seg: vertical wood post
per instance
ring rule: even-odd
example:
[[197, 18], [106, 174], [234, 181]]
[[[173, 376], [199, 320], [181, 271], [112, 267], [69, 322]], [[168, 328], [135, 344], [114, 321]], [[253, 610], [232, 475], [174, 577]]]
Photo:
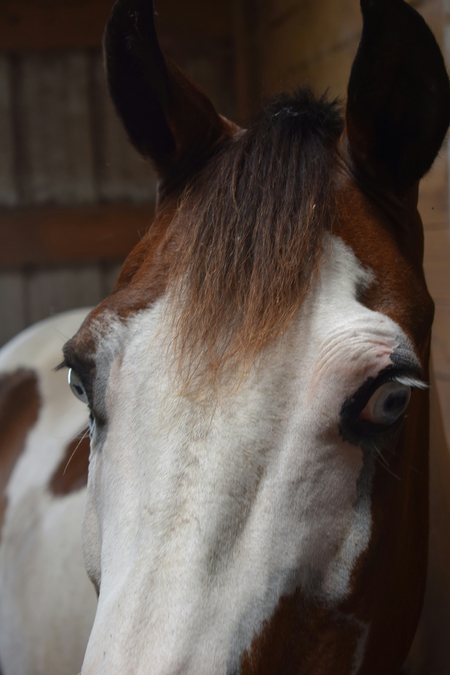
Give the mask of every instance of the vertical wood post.
[[244, 123], [260, 103], [263, 90], [262, 75], [262, 53], [266, 23], [266, 16], [268, 0], [233, 0], [233, 27], [235, 47], [235, 76], [238, 122]]

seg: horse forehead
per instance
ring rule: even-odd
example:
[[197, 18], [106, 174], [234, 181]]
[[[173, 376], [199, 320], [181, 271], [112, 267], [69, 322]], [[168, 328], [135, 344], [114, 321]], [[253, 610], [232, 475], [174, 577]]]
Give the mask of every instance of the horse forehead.
[[[257, 387], [250, 387], [248, 400], [242, 400], [242, 410], [260, 400], [261, 394], [283, 382], [302, 380], [310, 394], [306, 401], [294, 388], [292, 398], [296, 406], [304, 407], [304, 416], [312, 401], [323, 395], [329, 400], [330, 377], [346, 377], [350, 394], [362, 384], [361, 377], [375, 376], [380, 370], [390, 364], [392, 353], [401, 351], [409, 362], [417, 362], [418, 354], [400, 325], [387, 316], [364, 306], [357, 297], [374, 283], [374, 274], [362, 266], [351, 249], [339, 237], [329, 236], [324, 250], [323, 263], [318, 282], [306, 299], [288, 331], [261, 356]], [[173, 341], [173, 324], [166, 320], [168, 312], [167, 298], [161, 298], [151, 306], [133, 314], [126, 323], [109, 310], [91, 320], [87, 328], [96, 365], [97, 402], [109, 420], [116, 415], [122, 417], [121, 406], [129, 400], [136, 401], [135, 411], [142, 405], [151, 405], [155, 397], [142, 396], [143, 392], [155, 388], [154, 395], [158, 397], [161, 387], [168, 391], [173, 387], [175, 400], [179, 389], [176, 384], [179, 373], [171, 346]], [[277, 394], [285, 401], [284, 391]], [[135, 390], [141, 392], [136, 400]], [[179, 418], [175, 415], [173, 424]], [[179, 410], [178, 402], [174, 409]]]
[[[391, 232], [385, 227], [380, 227], [379, 220], [371, 214], [363, 199], [351, 213], [351, 217], [342, 217], [336, 231], [336, 236], [327, 236], [322, 266], [326, 268], [325, 283], [330, 285], [320, 299], [330, 317], [329, 297], [346, 299], [354, 310], [363, 305], [394, 320], [414, 343], [424, 325], [429, 329], [433, 310], [423, 277], [399, 249]], [[151, 246], [148, 258], [144, 256], [136, 279], [132, 279], [128, 286], [124, 286], [94, 309], [74, 339], [75, 347], [85, 358], [110, 362], [119, 354], [124, 342], [131, 334], [128, 327], [138, 315], [152, 308], [159, 299], [164, 296], [166, 288], [162, 280], [158, 261], [149, 260], [154, 252]], [[343, 244], [348, 253], [335, 257], [330, 267], [326, 262], [332, 240], [334, 248]], [[156, 286], [153, 278], [155, 274], [159, 280]], [[335, 320], [339, 318], [338, 313], [333, 314]], [[327, 320], [326, 325], [331, 329], [331, 323]]]

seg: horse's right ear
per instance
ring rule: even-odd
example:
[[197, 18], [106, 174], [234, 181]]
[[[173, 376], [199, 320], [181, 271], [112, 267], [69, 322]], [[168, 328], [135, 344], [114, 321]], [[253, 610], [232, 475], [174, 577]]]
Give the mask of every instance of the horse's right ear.
[[360, 45], [353, 65], [348, 88], [346, 123], [350, 153], [358, 172], [381, 183], [398, 195], [403, 194], [429, 170], [443, 142], [450, 121], [450, 93], [449, 80], [441, 52], [432, 33], [421, 16], [403, 0], [361, 0], [363, 19], [363, 30]]
[[190, 175], [225, 137], [230, 135], [236, 127], [218, 115], [209, 99], [176, 65], [165, 59], [160, 49], [155, 30], [153, 0], [117, 0], [108, 19], [103, 42], [109, 90], [118, 112], [122, 119], [131, 141], [141, 154], [152, 160], [164, 185], [171, 185]]

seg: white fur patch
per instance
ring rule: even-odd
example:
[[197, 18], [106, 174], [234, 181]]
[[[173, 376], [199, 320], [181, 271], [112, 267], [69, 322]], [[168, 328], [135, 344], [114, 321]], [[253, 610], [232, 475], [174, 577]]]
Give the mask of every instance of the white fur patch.
[[[99, 604], [82, 675], [146, 675], [150, 662], [154, 674], [221, 675], [238, 672], [242, 654], [277, 608], [281, 596], [300, 586], [304, 594], [331, 606], [348, 595], [350, 575], [357, 560], [368, 544], [371, 531], [370, 499], [373, 458], [340, 438], [339, 427], [341, 406], [368, 380], [390, 364], [392, 352], [400, 346], [415, 358], [412, 347], [398, 325], [384, 315], [369, 310], [357, 301], [357, 289], [370, 283], [373, 275], [362, 268], [351, 251], [338, 238], [331, 238], [323, 260], [319, 282], [284, 335], [264, 352], [240, 387], [199, 403], [183, 395], [171, 357], [172, 339], [164, 299], [130, 319], [126, 331], [110, 317], [105, 340], [114, 339], [113, 361], [102, 358], [103, 343], [99, 348], [99, 388], [103, 385], [108, 427], [92, 457], [84, 535], [85, 559], [90, 574], [102, 583]], [[367, 629], [363, 624], [353, 672], [357, 673], [362, 662]]]
[[0, 662], [3, 675], [73, 675], [80, 669], [95, 612], [96, 602], [95, 591], [85, 572], [81, 548], [81, 527], [86, 491], [82, 490], [63, 498], [51, 496], [47, 488], [50, 479], [65, 456], [66, 448], [76, 434], [86, 426], [88, 415], [86, 407], [76, 400], [67, 385], [67, 371], [53, 371], [62, 359], [62, 345], [78, 329], [88, 310], [78, 310], [53, 317], [31, 327], [12, 340], [0, 351], [0, 372], [11, 371], [26, 366], [36, 372], [41, 401], [38, 421], [27, 437], [25, 449], [13, 472], [7, 491], [8, 502], [0, 542]]

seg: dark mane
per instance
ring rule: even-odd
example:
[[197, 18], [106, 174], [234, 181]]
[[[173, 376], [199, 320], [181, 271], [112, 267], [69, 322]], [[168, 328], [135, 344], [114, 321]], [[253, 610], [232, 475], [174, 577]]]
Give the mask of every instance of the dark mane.
[[227, 142], [187, 189], [174, 223], [179, 234], [179, 244], [170, 276], [174, 288], [173, 301], [176, 305], [176, 334], [181, 351], [191, 365], [190, 374], [215, 374], [230, 362], [252, 360], [264, 346], [285, 330], [292, 320], [308, 289], [314, 281], [321, 257], [323, 236], [332, 227], [334, 208], [331, 180], [337, 141], [344, 128], [338, 103], [315, 98], [310, 89], [301, 89], [293, 96], [281, 95], [269, 102], [242, 135]]

